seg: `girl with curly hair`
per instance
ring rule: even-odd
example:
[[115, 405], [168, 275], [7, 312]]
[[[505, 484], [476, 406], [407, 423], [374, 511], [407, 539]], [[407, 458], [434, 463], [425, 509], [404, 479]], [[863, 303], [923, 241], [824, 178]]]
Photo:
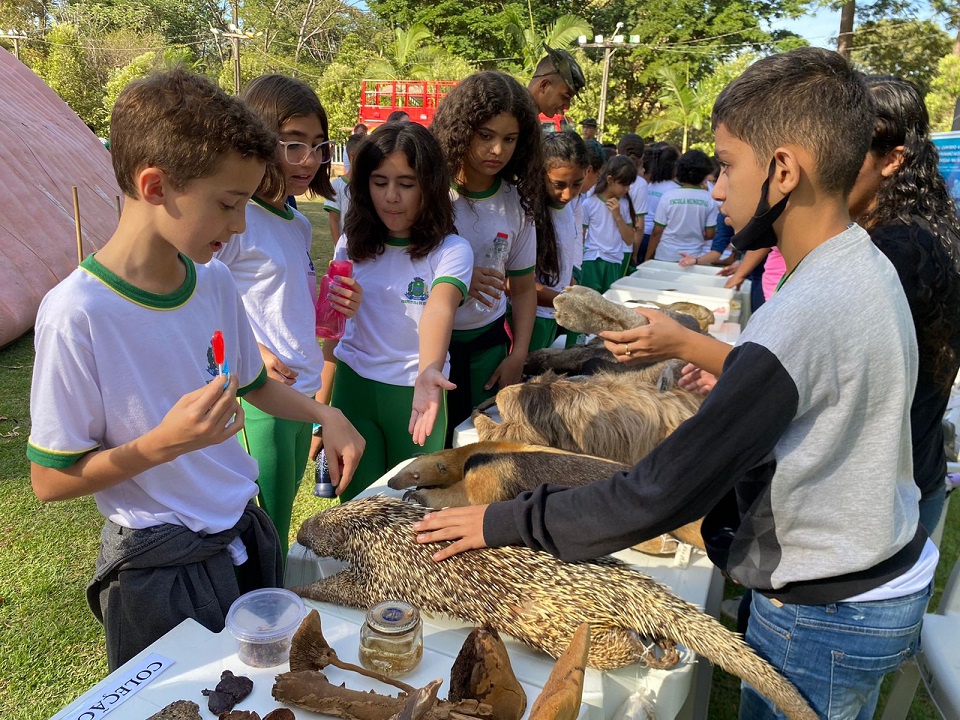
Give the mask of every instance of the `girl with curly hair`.
[[[537, 303], [534, 273], [537, 259], [536, 234], [533, 219], [543, 214], [543, 174], [542, 133], [538, 120], [538, 111], [528, 90], [507, 74], [489, 71], [472, 74], [451, 91], [440, 104], [431, 127], [442, 148], [453, 183], [456, 231], [472, 244], [476, 264], [469, 292], [470, 298], [457, 312], [451, 344], [451, 379], [458, 387], [449, 396], [449, 425], [451, 429], [470, 415], [471, 409], [494, 394], [499, 389], [519, 381], [529, 348]], [[506, 236], [505, 260], [502, 272], [486, 259], [492, 253], [497, 237]], [[512, 349], [505, 324], [507, 304], [504, 292], [509, 292], [512, 308]]]
[[[444, 170], [441, 150], [432, 134], [421, 125], [408, 122], [386, 123], [359, 143], [352, 168], [351, 203], [345, 219], [344, 234], [337, 243], [333, 259], [353, 261], [355, 279], [364, 289], [363, 300], [339, 341], [324, 341], [324, 356], [337, 364], [331, 405], [340, 409], [366, 439], [366, 448], [350, 484], [340, 495], [341, 501], [351, 500], [396, 464], [418, 453], [442, 450], [446, 428], [445, 392], [450, 390], [448, 348], [456, 308], [465, 300], [473, 266], [473, 254], [468, 242], [454, 233], [448, 174]], [[411, 407], [409, 419], [397, 409]]]
[[929, 533], [936, 527], [944, 506], [946, 465], [942, 421], [953, 381], [960, 367], [960, 225], [955, 204], [938, 169], [938, 152], [931, 140], [927, 110], [917, 88], [908, 81], [890, 77], [869, 77], [867, 81], [878, 112], [873, 139], [849, 200], [851, 214], [869, 232], [875, 245], [884, 253], [897, 270], [915, 322], [919, 352], [919, 365], [916, 390], [911, 408], [914, 478], [921, 491], [920, 520]]

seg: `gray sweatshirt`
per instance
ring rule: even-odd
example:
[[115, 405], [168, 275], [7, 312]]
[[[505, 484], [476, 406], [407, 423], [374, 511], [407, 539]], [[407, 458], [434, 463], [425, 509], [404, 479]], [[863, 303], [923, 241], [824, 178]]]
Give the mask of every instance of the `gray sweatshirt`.
[[725, 363], [723, 375], [698, 412], [631, 470], [585, 487], [569, 489], [547, 484], [510, 502], [493, 504], [484, 517], [484, 536], [488, 545], [524, 544], [568, 560], [592, 558], [625, 548], [708, 514], [703, 533], [713, 560], [737, 582], [787, 602], [812, 603], [835, 602], [876, 588], [911, 568], [919, 556], [926, 536], [918, 527], [919, 492], [912, 476], [910, 410], [918, 366], [914, 324], [895, 270], [860, 227], [855, 225], [809, 252], [773, 298], [756, 312]]

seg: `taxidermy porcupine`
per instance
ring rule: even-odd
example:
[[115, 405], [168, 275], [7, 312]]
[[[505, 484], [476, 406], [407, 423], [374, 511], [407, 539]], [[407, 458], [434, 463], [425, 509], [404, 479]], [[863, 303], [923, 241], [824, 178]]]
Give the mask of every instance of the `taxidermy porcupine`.
[[581, 622], [591, 625], [590, 666], [603, 670], [651, 660], [648, 637], [665, 646], [681, 644], [746, 681], [777, 704], [789, 717], [805, 720], [817, 718], [792, 684], [752, 651], [739, 636], [647, 576], [610, 557], [590, 562], [564, 563], [545, 553], [517, 547], [491, 548], [464, 553], [437, 564], [431, 557], [437, 546], [417, 544], [412, 527], [428, 510], [391, 497], [376, 496], [337, 506], [303, 522], [297, 541], [321, 556], [348, 561], [349, 568], [296, 591], [304, 597], [364, 609], [388, 596], [410, 602], [426, 612], [445, 615], [474, 624], [489, 624], [557, 658], [562, 654]]

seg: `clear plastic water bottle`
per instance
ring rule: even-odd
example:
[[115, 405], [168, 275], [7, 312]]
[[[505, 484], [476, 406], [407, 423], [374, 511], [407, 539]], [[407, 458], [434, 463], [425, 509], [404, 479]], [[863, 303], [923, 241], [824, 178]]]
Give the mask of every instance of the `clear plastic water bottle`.
[[347, 277], [352, 277], [352, 262], [348, 260], [332, 260], [327, 272], [321, 280], [320, 289], [315, 307], [316, 319], [316, 336], [325, 339], [337, 340], [342, 337], [345, 327], [346, 318], [329, 299], [331, 286], [337, 284], [335, 280], [336, 276]]
[[[483, 262], [477, 267], [483, 267], [495, 270], [502, 274], [505, 274], [505, 267], [508, 254], [509, 236], [505, 233], [499, 232], [492, 242], [490, 248], [483, 257]], [[498, 306], [495, 301], [493, 307], [488, 307], [473, 297], [471, 301], [476, 309], [481, 312], [488, 313], [493, 311]]]
[[335, 490], [329, 471], [325, 450], [321, 450], [321, 452], [316, 459], [315, 466], [315, 486], [313, 494], [318, 497], [325, 498], [332, 498], [336, 497]]

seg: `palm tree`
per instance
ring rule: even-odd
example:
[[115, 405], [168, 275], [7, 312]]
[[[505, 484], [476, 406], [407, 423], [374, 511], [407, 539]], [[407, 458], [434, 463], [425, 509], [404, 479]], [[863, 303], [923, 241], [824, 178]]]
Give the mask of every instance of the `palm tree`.
[[639, 134], [656, 136], [683, 128], [682, 152], [686, 152], [688, 144], [688, 134], [690, 129], [699, 130], [703, 129], [712, 104], [707, 97], [681, 80], [676, 68], [668, 67], [659, 67], [656, 72], [661, 84], [661, 94], [658, 100], [660, 110], [658, 114], [641, 123], [638, 127]]
[[538, 31], [534, 24], [530, 0], [528, 0], [528, 17], [524, 18], [513, 4], [504, 10], [505, 30], [508, 41], [518, 48], [522, 65], [521, 73], [527, 76], [532, 75], [538, 63], [545, 53], [544, 45], [554, 48], [567, 48], [573, 45], [579, 36], [592, 34], [591, 25], [584, 19], [575, 15], [563, 15], [557, 18], [555, 22]]
[[407, 29], [395, 28], [393, 40], [380, 49], [380, 58], [371, 65], [368, 71], [369, 76], [385, 79], [421, 79], [426, 77], [437, 55], [444, 51], [432, 43], [433, 33], [423, 25], [418, 23], [411, 26]]

